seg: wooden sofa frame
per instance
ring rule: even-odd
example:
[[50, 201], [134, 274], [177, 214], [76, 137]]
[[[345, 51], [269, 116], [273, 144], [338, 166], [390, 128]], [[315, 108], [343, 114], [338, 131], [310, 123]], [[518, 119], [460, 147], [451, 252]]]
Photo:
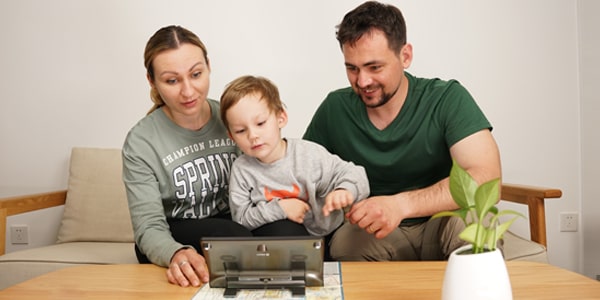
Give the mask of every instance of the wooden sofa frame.
[[[501, 193], [501, 199], [507, 201], [527, 205], [528, 207], [531, 240], [547, 247], [545, 210], [545, 200], [551, 198], [560, 198], [563, 192], [559, 189], [546, 188], [522, 185], [503, 183]], [[5, 254], [5, 249], [7, 217], [10, 216], [37, 210], [58, 206], [65, 204], [67, 191], [65, 190], [14, 197], [0, 201], [0, 255]]]

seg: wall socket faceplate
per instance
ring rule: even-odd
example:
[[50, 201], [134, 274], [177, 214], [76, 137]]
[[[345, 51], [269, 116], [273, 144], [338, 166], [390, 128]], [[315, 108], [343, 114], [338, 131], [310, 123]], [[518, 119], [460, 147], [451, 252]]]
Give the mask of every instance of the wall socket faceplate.
[[564, 212], [560, 213], [560, 231], [563, 232], [577, 232], [578, 230], [578, 213], [574, 212]]
[[28, 232], [28, 226], [26, 225], [14, 225], [12, 226], [11, 227], [11, 243], [14, 244], [27, 244], [29, 243]]

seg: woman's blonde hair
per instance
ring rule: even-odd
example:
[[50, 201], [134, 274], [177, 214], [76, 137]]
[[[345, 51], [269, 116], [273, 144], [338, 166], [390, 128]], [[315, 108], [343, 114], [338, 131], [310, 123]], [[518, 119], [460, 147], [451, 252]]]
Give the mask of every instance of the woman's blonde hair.
[[[200, 39], [192, 32], [178, 25], [171, 25], [159, 29], [147, 42], [144, 52], [144, 64], [149, 78], [153, 81], [155, 80], [154, 75], [153, 61], [157, 55], [167, 50], [178, 49], [183, 44], [191, 44], [199, 47], [202, 50], [208, 67], [209, 63], [207, 53], [207, 49]], [[155, 87], [151, 87], [150, 95], [151, 99], [154, 104], [148, 113], [149, 114], [165, 104], [162, 98]]]

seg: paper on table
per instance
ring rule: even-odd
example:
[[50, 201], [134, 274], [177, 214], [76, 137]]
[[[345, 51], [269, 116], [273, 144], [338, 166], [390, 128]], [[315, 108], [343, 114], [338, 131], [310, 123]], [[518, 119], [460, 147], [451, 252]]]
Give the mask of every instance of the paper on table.
[[315, 299], [323, 300], [327, 299], [336, 300], [342, 300], [343, 296], [340, 271], [340, 266], [339, 262], [324, 262], [324, 287], [306, 287], [306, 294], [304, 298], [294, 298], [289, 290], [285, 289], [244, 290], [240, 290], [235, 298], [223, 298], [224, 288], [211, 288], [207, 283], [195, 294], [192, 300], [203, 300], [207, 299], [211, 300], [222, 299], [248, 299], [252, 300], [259, 299], [305, 299], [310, 300]]

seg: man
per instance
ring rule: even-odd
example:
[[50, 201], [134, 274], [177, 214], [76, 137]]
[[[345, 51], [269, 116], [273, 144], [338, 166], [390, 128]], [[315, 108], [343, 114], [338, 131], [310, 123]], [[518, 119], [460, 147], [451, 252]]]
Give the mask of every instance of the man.
[[369, 179], [371, 191], [370, 197], [354, 205], [347, 214], [348, 221], [335, 232], [330, 242], [330, 256], [336, 260], [446, 260], [452, 251], [465, 244], [457, 237], [465, 225], [457, 218], [429, 219], [436, 212], [457, 209], [449, 191], [448, 178], [453, 159], [471, 174], [479, 184], [501, 176], [499, 151], [491, 132], [492, 127], [467, 90], [456, 81], [418, 78], [404, 71], [411, 65], [412, 47], [406, 40], [406, 26], [400, 10], [393, 6], [370, 1], [363, 4], [347, 14], [338, 28], [337, 37], [343, 54], [350, 87], [331, 92], [319, 107], [305, 133], [304, 138], [319, 143], [343, 159], [365, 167]]

